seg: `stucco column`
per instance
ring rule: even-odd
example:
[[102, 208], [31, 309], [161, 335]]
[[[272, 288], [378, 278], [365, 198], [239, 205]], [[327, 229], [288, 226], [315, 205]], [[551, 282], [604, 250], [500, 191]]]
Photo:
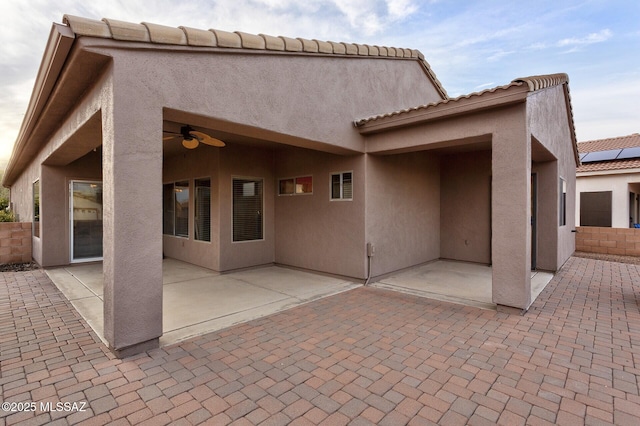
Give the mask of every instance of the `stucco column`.
[[119, 85], [111, 85], [111, 92], [106, 95], [102, 113], [103, 153], [103, 193], [104, 215], [103, 255], [104, 285], [104, 335], [111, 350], [119, 357], [125, 357], [157, 347], [162, 331], [162, 116], [161, 108], [154, 108], [148, 99], [136, 92], [136, 88], [123, 83]]
[[523, 123], [519, 125], [515, 124], [505, 132], [493, 134], [492, 149], [492, 244], [493, 302], [497, 304], [526, 310], [531, 302], [531, 227], [530, 223], [531, 177], [531, 142]]

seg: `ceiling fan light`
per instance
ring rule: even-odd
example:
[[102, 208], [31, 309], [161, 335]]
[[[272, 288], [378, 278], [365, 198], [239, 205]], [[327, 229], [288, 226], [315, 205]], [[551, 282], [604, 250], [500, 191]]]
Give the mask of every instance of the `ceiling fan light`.
[[187, 138], [183, 139], [182, 144], [185, 148], [190, 149], [194, 149], [199, 145], [199, 141], [198, 140], [193, 138], [189, 139], [185, 139]]

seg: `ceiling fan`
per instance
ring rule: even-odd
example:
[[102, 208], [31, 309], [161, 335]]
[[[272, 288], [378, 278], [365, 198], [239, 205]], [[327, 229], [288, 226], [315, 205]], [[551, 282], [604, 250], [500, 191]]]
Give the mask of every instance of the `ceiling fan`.
[[180, 137], [182, 138], [182, 145], [188, 149], [194, 149], [201, 143], [216, 147], [224, 147], [226, 144], [222, 141], [199, 131], [194, 130], [191, 126], [187, 125], [186, 126], [182, 126], [179, 133], [165, 131], [162, 132], [173, 136], [167, 136], [163, 137], [163, 140], [168, 140]]

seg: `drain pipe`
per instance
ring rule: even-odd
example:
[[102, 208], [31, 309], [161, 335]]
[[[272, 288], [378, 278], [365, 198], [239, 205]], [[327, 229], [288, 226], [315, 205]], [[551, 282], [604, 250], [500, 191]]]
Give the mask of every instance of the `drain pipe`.
[[371, 267], [372, 259], [375, 250], [373, 244], [369, 243], [367, 243], [367, 250], [368, 266], [367, 277], [364, 286], [368, 286], [371, 278]]

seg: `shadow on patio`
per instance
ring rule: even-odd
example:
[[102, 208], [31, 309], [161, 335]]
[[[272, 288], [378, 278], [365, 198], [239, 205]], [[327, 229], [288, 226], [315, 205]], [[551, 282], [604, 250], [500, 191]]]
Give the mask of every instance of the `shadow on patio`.
[[[362, 285], [343, 278], [338, 278], [276, 266], [268, 266], [224, 274], [173, 259], [164, 259], [163, 264], [163, 335], [160, 339], [160, 346], [176, 343], [191, 337], [218, 330], [237, 324], [285, 310], [311, 301], [353, 289]], [[492, 301], [492, 269], [487, 266], [463, 262], [439, 260], [396, 273], [372, 283], [373, 287], [402, 292], [448, 302], [495, 310], [496, 306]], [[74, 265], [46, 270], [47, 274], [103, 341], [103, 281], [102, 262], [87, 264]], [[532, 271], [532, 301], [554, 276], [550, 273]]]
[[[347, 280], [275, 266], [271, 266], [224, 274], [172, 259], [164, 259], [163, 264], [163, 336], [159, 339], [162, 347], [194, 336], [218, 330], [243, 322], [268, 315], [324, 297], [352, 289], [362, 285]], [[88, 264], [74, 265], [46, 270], [47, 274], [103, 341], [103, 281], [102, 262]]]

